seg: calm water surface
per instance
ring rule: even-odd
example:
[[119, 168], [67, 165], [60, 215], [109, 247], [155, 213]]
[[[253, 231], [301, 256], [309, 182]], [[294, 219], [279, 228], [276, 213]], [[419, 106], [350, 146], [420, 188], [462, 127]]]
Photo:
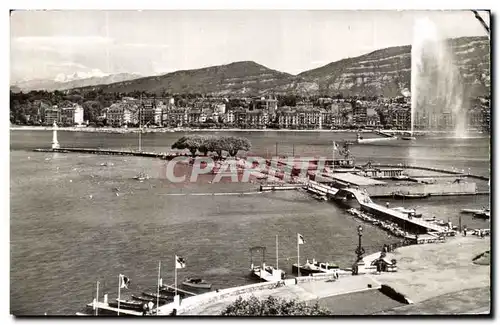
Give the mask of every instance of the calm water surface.
[[[296, 261], [296, 232], [304, 235], [307, 244], [301, 246], [301, 257], [335, 261], [344, 267], [352, 264], [357, 243], [356, 230], [359, 222], [333, 203], [319, 202], [298, 191], [228, 196], [210, 194], [225, 192], [251, 192], [257, 190], [258, 184], [202, 183], [178, 185], [169, 183], [164, 177], [165, 161], [143, 158], [51, 153], [35, 153], [31, 149], [50, 146], [52, 134], [46, 131], [11, 131], [11, 283], [11, 313], [18, 315], [60, 314], [73, 315], [95, 296], [95, 281], [101, 282], [100, 293], [108, 293], [111, 300], [117, 295], [118, 274], [122, 273], [131, 278], [130, 290], [124, 290], [124, 294], [155, 290], [158, 262], [162, 261], [162, 276], [165, 283], [173, 283], [173, 255], [186, 257], [187, 267], [179, 272], [179, 279], [190, 276], [200, 276], [219, 288], [251, 283], [247, 276], [250, 261], [249, 246], [262, 245], [268, 248], [267, 261], [275, 264], [275, 236], [279, 235], [279, 265], [291, 274], [291, 264]], [[470, 170], [476, 174], [489, 175], [489, 138], [453, 139], [421, 139], [417, 142], [391, 141], [374, 145], [353, 146], [351, 151], [359, 163], [372, 160], [383, 163], [406, 163]], [[277, 146], [279, 155], [326, 156], [331, 155], [331, 140], [355, 139], [355, 133], [339, 134], [307, 132], [238, 132], [233, 134], [248, 137], [252, 143], [252, 154], [263, 156], [275, 154]], [[417, 207], [424, 215], [433, 214], [443, 219], [449, 218], [457, 225], [460, 208], [488, 206], [489, 196], [449, 197], [404, 202], [405, 206]], [[61, 147], [93, 147], [120, 149], [137, 148], [137, 135], [59, 132]], [[165, 152], [182, 133], [143, 134], [143, 150]], [[363, 244], [367, 252], [375, 252], [385, 243], [396, 239], [376, 227], [364, 224]], [[472, 227], [489, 227], [489, 222], [462, 216], [462, 224]], [[153, 178], [141, 183], [132, 178], [139, 172], [146, 172]], [[401, 201], [388, 200], [393, 205], [404, 205]], [[112, 162], [114, 166], [100, 166], [105, 162]]]

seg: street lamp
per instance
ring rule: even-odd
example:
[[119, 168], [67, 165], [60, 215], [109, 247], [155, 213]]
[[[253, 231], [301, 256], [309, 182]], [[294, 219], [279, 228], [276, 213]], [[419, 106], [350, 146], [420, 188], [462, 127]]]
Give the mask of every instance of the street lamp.
[[365, 265], [362, 259], [362, 257], [365, 252], [364, 248], [362, 246], [362, 234], [363, 228], [360, 224], [357, 229], [358, 233], [359, 243], [358, 241], [358, 246], [355, 251], [356, 255], [357, 255], [357, 259], [353, 268], [353, 274], [358, 274], [359, 268], [359, 266]]

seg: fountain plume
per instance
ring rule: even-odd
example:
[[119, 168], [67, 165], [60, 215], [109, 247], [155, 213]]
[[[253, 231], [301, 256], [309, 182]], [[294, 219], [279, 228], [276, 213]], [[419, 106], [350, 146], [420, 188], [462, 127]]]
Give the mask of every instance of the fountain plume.
[[434, 23], [426, 17], [415, 20], [411, 56], [411, 134], [417, 128], [425, 130], [439, 130], [453, 128], [457, 137], [464, 137], [466, 132], [465, 113], [463, 105], [463, 88], [458, 70], [453, 61], [453, 57], [448, 47], [449, 43], [441, 39]]

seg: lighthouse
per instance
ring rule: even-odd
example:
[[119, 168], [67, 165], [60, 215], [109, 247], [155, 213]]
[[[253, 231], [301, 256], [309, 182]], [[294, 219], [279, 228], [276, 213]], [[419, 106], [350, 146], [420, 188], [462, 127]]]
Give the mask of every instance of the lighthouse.
[[56, 121], [54, 121], [53, 126], [53, 136], [52, 145], [52, 149], [59, 149], [60, 147], [59, 143], [58, 142], [57, 135], [57, 131], [58, 127]]

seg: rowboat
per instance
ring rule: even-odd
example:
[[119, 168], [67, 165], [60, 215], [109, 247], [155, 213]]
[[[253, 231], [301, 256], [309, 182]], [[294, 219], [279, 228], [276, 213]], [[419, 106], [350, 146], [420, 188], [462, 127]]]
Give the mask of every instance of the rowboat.
[[120, 300], [116, 299], [116, 302], [110, 302], [108, 306], [116, 308], [118, 307], [118, 301], [120, 304], [120, 308], [126, 309], [143, 311], [143, 310], [147, 309], [147, 303], [139, 301], [127, 300]]
[[196, 278], [186, 278], [182, 283], [183, 286], [190, 289], [196, 289], [201, 290], [199, 289], [206, 290], [210, 290], [212, 286], [213, 285], [209, 283], [202, 279]]

